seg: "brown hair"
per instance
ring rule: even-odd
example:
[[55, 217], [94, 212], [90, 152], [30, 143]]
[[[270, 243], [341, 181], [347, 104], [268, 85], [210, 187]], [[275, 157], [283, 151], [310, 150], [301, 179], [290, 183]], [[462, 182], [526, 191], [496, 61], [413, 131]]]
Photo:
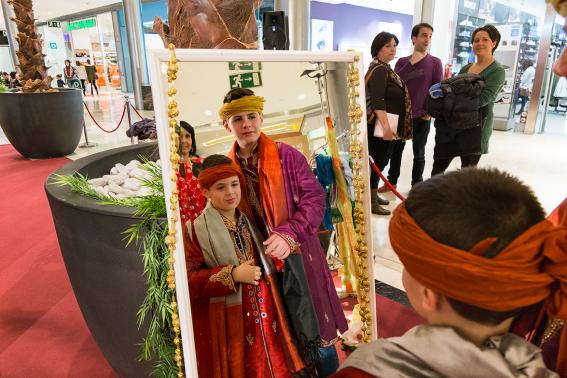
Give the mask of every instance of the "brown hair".
[[492, 42], [496, 42], [496, 44], [492, 50], [492, 54], [494, 52], [498, 46], [501, 39], [501, 35], [496, 27], [490, 24], [488, 24], [474, 30], [472, 34], [472, 37], [471, 42], [474, 42], [475, 37], [477, 33], [481, 31], [485, 31], [489, 36]]

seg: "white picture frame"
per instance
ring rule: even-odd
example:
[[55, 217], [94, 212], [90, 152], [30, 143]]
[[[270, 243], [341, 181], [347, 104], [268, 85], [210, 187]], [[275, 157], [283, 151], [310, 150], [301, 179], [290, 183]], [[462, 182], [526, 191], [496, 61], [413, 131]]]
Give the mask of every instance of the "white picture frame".
[[[358, 67], [360, 76], [358, 88], [359, 102], [363, 112], [360, 127], [360, 138], [363, 148], [363, 154], [362, 161], [368, 161], [366, 116], [364, 78], [362, 59], [356, 61], [355, 57], [360, 55], [354, 52], [273, 51], [236, 50], [176, 49], [177, 62], [304, 62], [308, 63], [321, 62], [353, 63]], [[170, 51], [166, 49], [149, 50], [149, 70], [154, 106], [160, 156], [162, 167], [165, 199], [168, 205], [173, 190], [171, 178], [172, 167], [169, 159], [170, 143], [167, 110], [168, 97], [167, 68], [170, 58]], [[181, 226], [181, 222], [176, 222], [175, 227], [177, 240], [174, 255], [175, 261], [174, 266], [178, 309], [179, 313], [185, 371], [186, 377], [197, 377], [197, 369], [196, 354], [192, 324], [191, 311]], [[376, 329], [376, 304], [374, 292], [373, 253], [368, 253], [368, 276], [371, 288], [369, 297], [372, 316], [372, 326]], [[364, 205], [367, 216], [366, 229], [368, 250], [372, 251], [370, 196], [369, 184], [366, 185]], [[362, 173], [364, 177], [370, 177], [369, 164], [363, 164]], [[190, 84], [178, 81], [174, 84], [178, 91]], [[170, 206], [166, 206], [169, 226], [172, 213]], [[181, 219], [177, 210], [177, 219]], [[372, 332], [375, 339], [377, 332]]]

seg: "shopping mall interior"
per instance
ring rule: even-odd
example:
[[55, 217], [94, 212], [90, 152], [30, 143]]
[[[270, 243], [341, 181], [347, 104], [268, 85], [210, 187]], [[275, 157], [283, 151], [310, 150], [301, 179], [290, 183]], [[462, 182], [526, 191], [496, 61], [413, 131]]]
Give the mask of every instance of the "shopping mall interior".
[[[67, 103], [39, 100], [40, 92], [30, 104], [6, 97], [19, 91], [8, 79], [0, 90], [0, 185], [2, 189], [0, 251], [0, 377], [141, 377], [157, 371], [158, 375], [175, 376], [182, 371], [188, 376], [197, 376], [198, 330], [193, 329], [195, 314], [185, 260], [187, 238], [176, 206], [165, 206], [170, 200], [183, 206], [172, 181], [179, 183], [177, 144], [180, 120], [193, 125], [192, 143], [201, 159], [213, 154], [228, 154], [236, 140], [219, 114], [225, 93], [234, 88], [248, 88], [264, 98], [263, 131], [273, 140], [288, 143], [302, 153], [326, 192], [327, 220], [317, 230], [337, 295], [349, 325], [348, 333], [333, 341], [342, 364], [353, 341], [399, 336], [426, 321], [411, 308], [402, 279], [403, 266], [389, 239], [390, 215], [371, 214], [368, 159], [366, 118], [353, 116], [356, 106], [366, 116], [365, 75], [372, 61], [371, 45], [378, 32], [393, 33], [399, 41], [391, 66], [414, 51], [412, 26], [426, 21], [434, 29], [427, 52], [441, 61], [442, 79], [450, 79], [476, 59], [471, 37], [475, 28], [494, 24], [502, 37], [493, 57], [503, 68], [504, 80], [492, 104], [494, 116], [488, 152], [480, 157], [478, 168], [497, 168], [518, 178], [532, 189], [547, 214], [552, 214], [567, 196], [567, 78], [557, 75], [552, 68], [567, 43], [565, 20], [544, 0], [210, 0], [206, 1], [144, 0], [32, 0], [34, 17], [51, 86], [69, 99]], [[158, 168], [162, 215], [153, 218], [140, 210], [138, 201], [109, 189], [111, 177], [131, 165]], [[0, 71], [24, 76], [17, 38], [19, 33], [11, 0], [1, 0], [3, 16], [0, 20]], [[381, 192], [392, 212], [412, 190], [413, 147], [409, 138], [403, 151], [396, 195], [390, 189]], [[433, 120], [425, 148], [424, 180], [430, 178], [437, 132]], [[345, 181], [348, 185], [325, 184], [319, 174], [324, 157], [339, 167], [333, 179]], [[368, 215], [369, 222], [356, 225], [358, 210]], [[459, 171], [462, 162], [454, 158], [447, 171]], [[141, 182], [150, 182], [152, 171], [142, 172]], [[370, 247], [368, 254], [360, 254], [359, 241]], [[363, 190], [353, 185], [353, 177], [365, 182]], [[174, 242], [165, 245], [168, 226]], [[528, 70], [532, 77], [528, 89], [524, 83]], [[176, 366], [176, 353], [184, 358], [181, 367]], [[106, 176], [107, 187], [94, 188]], [[386, 163], [383, 173], [387, 176], [391, 166]], [[353, 146], [362, 146], [360, 157]]]

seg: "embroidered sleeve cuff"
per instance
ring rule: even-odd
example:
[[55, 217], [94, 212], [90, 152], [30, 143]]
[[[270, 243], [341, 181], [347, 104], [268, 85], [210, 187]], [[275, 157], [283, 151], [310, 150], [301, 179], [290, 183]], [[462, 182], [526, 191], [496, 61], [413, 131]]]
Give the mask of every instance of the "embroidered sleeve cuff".
[[228, 265], [224, 267], [221, 270], [214, 274], [210, 276], [209, 280], [212, 282], [218, 282], [226, 286], [232, 290], [236, 292], [235, 285], [232, 275], [232, 271], [235, 267], [232, 265]]
[[284, 233], [278, 232], [273, 232], [275, 233], [281, 237], [286, 241], [290, 248], [290, 253], [299, 253], [301, 244], [297, 242], [289, 235]]

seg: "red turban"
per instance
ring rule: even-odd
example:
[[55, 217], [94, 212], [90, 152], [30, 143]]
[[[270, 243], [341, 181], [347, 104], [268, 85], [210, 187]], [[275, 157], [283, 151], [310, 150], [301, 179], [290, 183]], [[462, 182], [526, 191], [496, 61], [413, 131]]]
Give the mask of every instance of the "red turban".
[[199, 174], [198, 179], [201, 187], [205, 189], [209, 189], [214, 183], [218, 181], [226, 178], [235, 176], [239, 178], [241, 185], [243, 182], [239, 168], [234, 162], [230, 162], [232, 163], [221, 164], [205, 169], [201, 170]]

